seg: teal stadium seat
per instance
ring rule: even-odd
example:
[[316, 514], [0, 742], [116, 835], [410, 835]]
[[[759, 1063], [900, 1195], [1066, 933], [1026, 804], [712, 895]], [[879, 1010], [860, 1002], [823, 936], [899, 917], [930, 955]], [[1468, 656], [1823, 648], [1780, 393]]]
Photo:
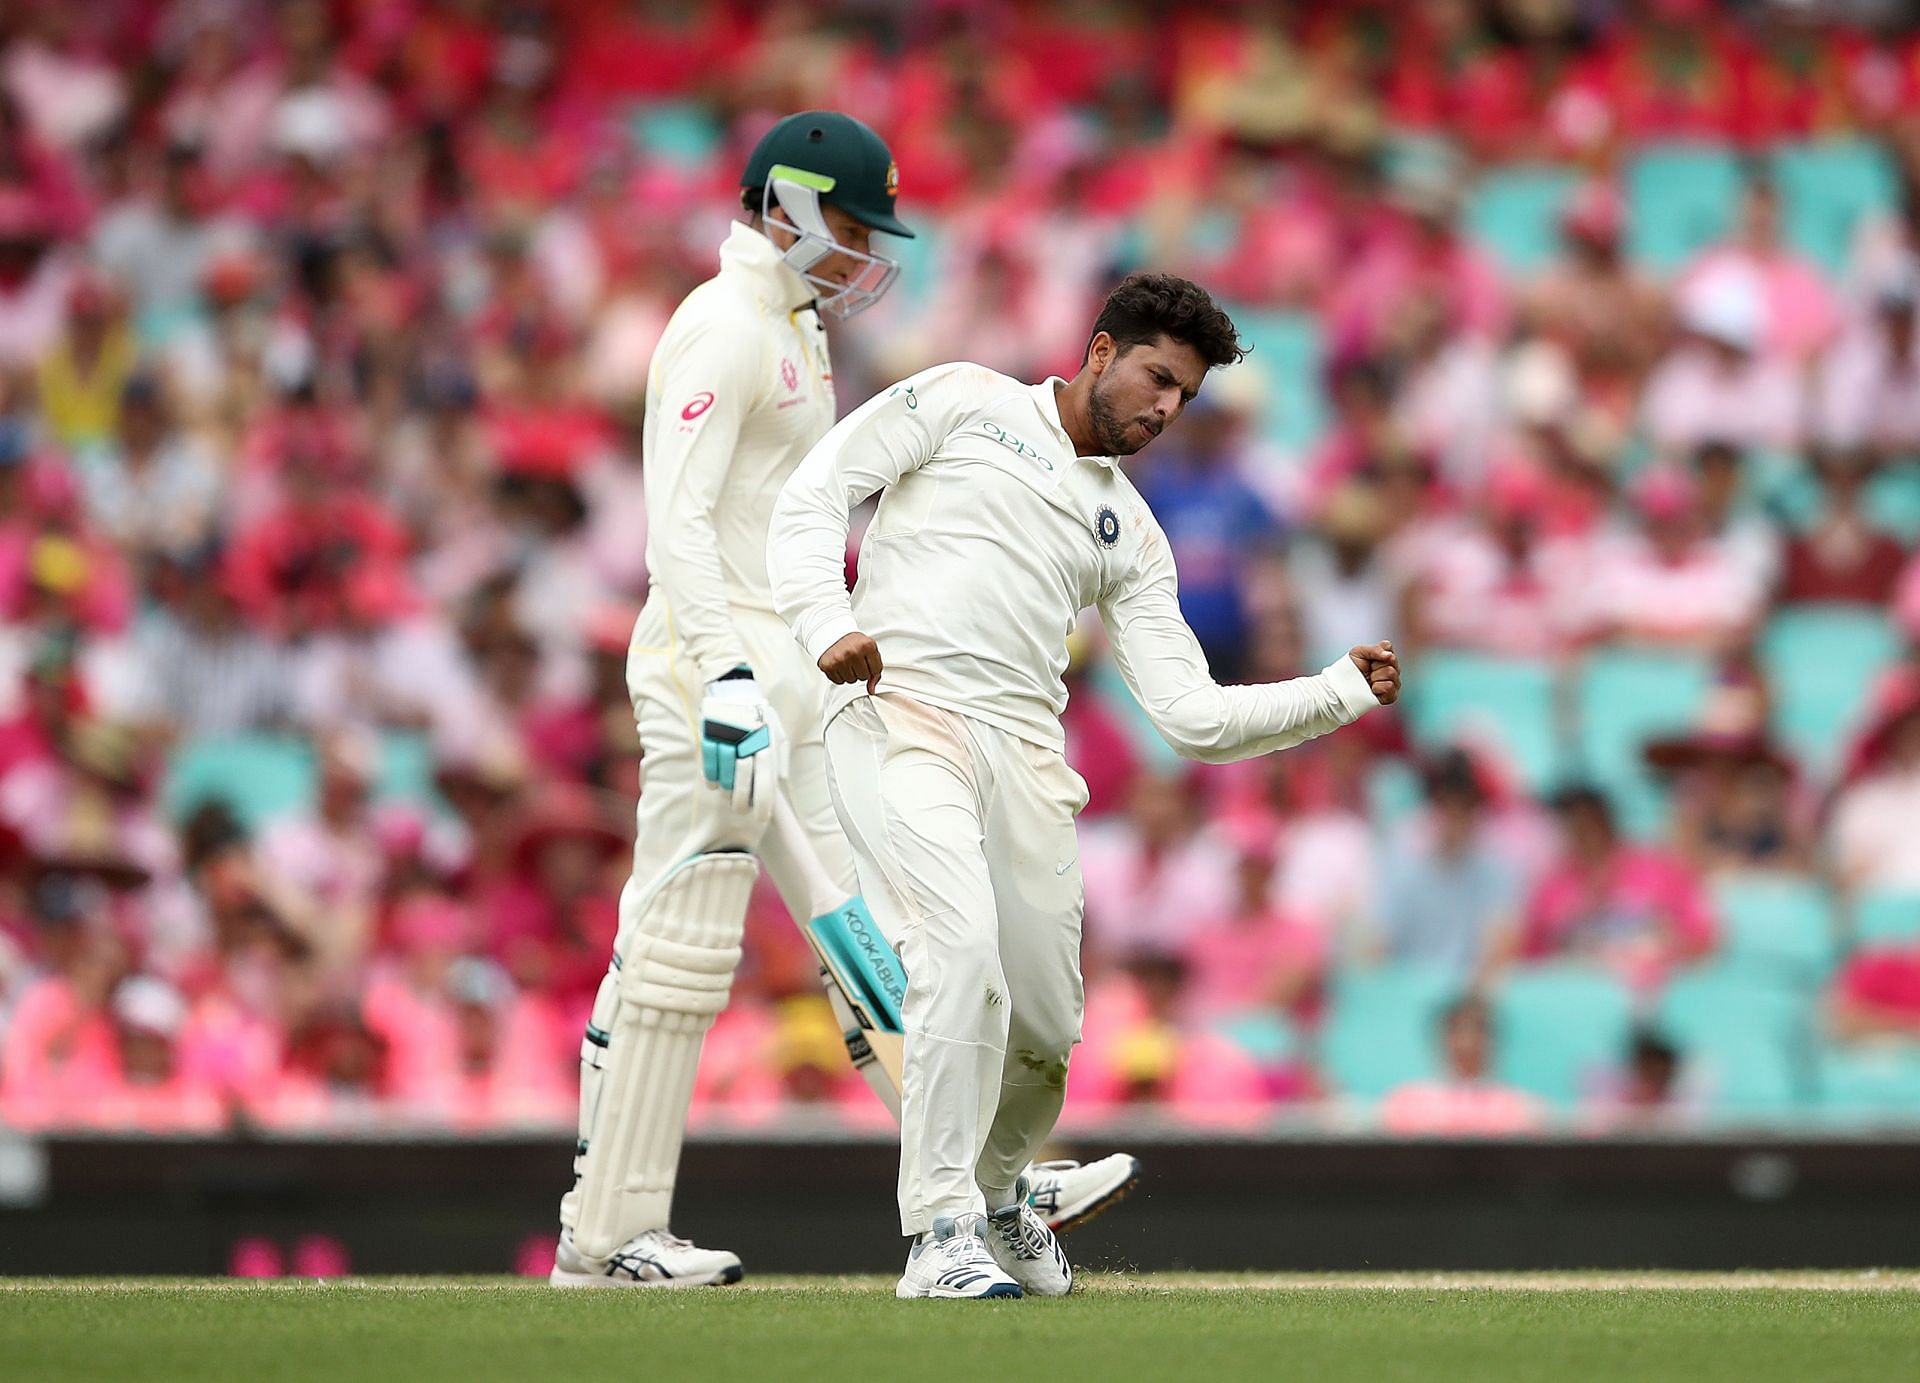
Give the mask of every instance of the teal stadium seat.
[[1875, 891], [1862, 894], [1854, 903], [1852, 935], [1857, 944], [1879, 946], [1920, 941], [1920, 893]]
[[1469, 236], [1495, 257], [1504, 273], [1521, 276], [1539, 273], [1557, 256], [1561, 244], [1560, 219], [1567, 198], [1580, 179], [1576, 171], [1562, 166], [1517, 164], [1491, 169], [1474, 185], [1465, 205], [1465, 222]]
[[1244, 340], [1253, 348], [1245, 363], [1258, 371], [1266, 390], [1265, 437], [1273, 445], [1293, 456], [1304, 452], [1320, 439], [1329, 422], [1323, 379], [1324, 345], [1320, 323], [1309, 313], [1246, 309], [1232, 312]]
[[1712, 891], [1721, 926], [1721, 954], [1724, 963], [1758, 979], [1811, 990], [1826, 980], [1839, 954], [1833, 907], [1828, 891], [1816, 881], [1799, 875], [1733, 875], [1715, 881]]
[[1585, 1081], [1596, 1072], [1617, 1069], [1625, 1056], [1632, 1024], [1633, 1000], [1627, 988], [1607, 972], [1588, 966], [1558, 964], [1522, 967], [1511, 972], [1492, 997], [1500, 1079], [1555, 1104], [1568, 1107], [1580, 1099]]
[[1666, 816], [1665, 791], [1647, 768], [1643, 748], [1651, 739], [1684, 732], [1694, 723], [1712, 684], [1709, 664], [1698, 656], [1668, 651], [1602, 647], [1589, 654], [1579, 671], [1575, 698], [1578, 723], [1579, 767], [1586, 777], [1607, 793], [1627, 834], [1644, 836], [1659, 829]]
[[1321, 1051], [1322, 1067], [1338, 1094], [1374, 1099], [1407, 1082], [1431, 1077], [1438, 1068], [1438, 1015], [1458, 993], [1455, 980], [1444, 971], [1414, 966], [1384, 966], [1375, 968], [1344, 969], [1335, 976]]
[[653, 102], [636, 106], [630, 115], [628, 128], [635, 143], [649, 155], [687, 171], [706, 171], [717, 156], [724, 140], [724, 132], [708, 111], [698, 104], [682, 102]]
[[1909, 545], [1920, 539], [1920, 458], [1908, 457], [1901, 463], [1880, 470], [1869, 482], [1863, 498], [1863, 510], [1873, 523]]
[[1660, 272], [1674, 271], [1708, 245], [1724, 236], [1732, 226], [1743, 181], [1736, 155], [1727, 147], [1705, 143], [1672, 143], [1644, 147], [1629, 160], [1625, 177], [1628, 202], [1628, 250], [1630, 257]]
[[1789, 243], [1831, 275], [1838, 275], [1846, 266], [1861, 217], [1895, 208], [1898, 195], [1898, 174], [1883, 145], [1867, 141], [1837, 140], [1783, 144], [1771, 151], [1771, 172], [1782, 199], [1782, 232]]
[[1716, 966], [1683, 973], [1668, 984], [1658, 1004], [1656, 1028], [1683, 1053], [1683, 1083], [1700, 1085], [1707, 1094], [1709, 1115], [1732, 1118], [1790, 1111], [1804, 1102], [1812, 1076], [1804, 1068], [1804, 1054], [1808, 1049], [1811, 1000], [1797, 991], [1761, 981], [1738, 966]]
[[1838, 766], [1850, 732], [1857, 728], [1871, 687], [1881, 670], [1899, 655], [1899, 640], [1879, 607], [1838, 603], [1793, 605], [1778, 612], [1766, 627], [1759, 648], [1762, 665], [1773, 692], [1772, 728], [1782, 743], [1801, 762], [1824, 776]]
[[183, 820], [208, 802], [223, 801], [249, 830], [312, 801], [317, 787], [317, 771], [313, 754], [307, 742], [291, 737], [259, 735], [190, 742], [176, 750], [169, 763], [163, 795], [170, 816]]
[[1404, 756], [1380, 757], [1368, 768], [1365, 792], [1369, 821], [1380, 838], [1386, 839], [1404, 822], [1419, 811], [1423, 804], [1423, 786], [1419, 774]]
[[1459, 743], [1490, 743], [1498, 746], [1533, 793], [1549, 791], [1560, 778], [1560, 739], [1557, 722], [1555, 673], [1548, 663], [1452, 650], [1435, 650], [1422, 656], [1409, 672], [1405, 708], [1409, 732], [1419, 748], [1432, 750]]
[[1269, 1069], [1284, 1065], [1299, 1056], [1302, 1043], [1298, 1029], [1288, 1015], [1275, 1009], [1260, 1009], [1239, 1013], [1217, 1024], [1216, 1031], [1263, 1067]]
[[[290, 736], [253, 735], [189, 742], [175, 751], [168, 765], [162, 799], [170, 816], [181, 821], [207, 802], [224, 801], [250, 830], [276, 817], [311, 805], [318, 789], [318, 767], [310, 744]], [[430, 804], [434, 799], [431, 747], [423, 734], [399, 732], [383, 736], [371, 795], [378, 801], [404, 800]]]
[[1920, 1041], [1885, 1040], [1854, 1045], [1827, 1044], [1818, 1062], [1820, 1111], [1829, 1122], [1912, 1126], [1920, 1123]]

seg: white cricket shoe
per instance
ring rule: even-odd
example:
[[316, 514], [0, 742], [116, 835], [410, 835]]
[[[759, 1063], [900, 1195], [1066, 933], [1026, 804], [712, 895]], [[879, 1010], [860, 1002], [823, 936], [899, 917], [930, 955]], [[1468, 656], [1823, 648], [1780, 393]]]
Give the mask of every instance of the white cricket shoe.
[[660, 1228], [636, 1234], [604, 1262], [587, 1258], [574, 1247], [571, 1232], [562, 1231], [549, 1283], [558, 1288], [673, 1288], [731, 1284], [740, 1281], [744, 1272], [739, 1258], [731, 1252], [703, 1249]]
[[913, 1243], [904, 1273], [896, 1287], [897, 1299], [939, 1298], [968, 1299], [1018, 1298], [1023, 1295], [1021, 1285], [1001, 1268], [984, 1238], [987, 1217], [976, 1213], [937, 1219], [932, 1233]]
[[1055, 1298], [1071, 1292], [1074, 1274], [1053, 1230], [1049, 1228], [1026, 1200], [1027, 1187], [1022, 1177], [1014, 1203], [987, 1216], [986, 1243], [996, 1263], [1030, 1295]]
[[1084, 1165], [1073, 1161], [1049, 1161], [1032, 1164], [1025, 1175], [1029, 1183], [1028, 1202], [1048, 1228], [1062, 1233], [1083, 1223], [1119, 1202], [1139, 1180], [1140, 1165], [1137, 1159], [1121, 1152]]

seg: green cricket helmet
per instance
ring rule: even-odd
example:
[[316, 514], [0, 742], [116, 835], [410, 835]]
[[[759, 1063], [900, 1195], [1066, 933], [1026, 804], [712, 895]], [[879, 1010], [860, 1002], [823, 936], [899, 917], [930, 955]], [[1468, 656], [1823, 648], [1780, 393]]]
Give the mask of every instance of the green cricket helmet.
[[[741, 186], [757, 196], [764, 223], [778, 225], [796, 237], [781, 257], [819, 293], [819, 310], [845, 320], [879, 300], [899, 274], [899, 262], [882, 255], [851, 250], [835, 241], [820, 208], [830, 203], [873, 230], [910, 238], [915, 234], [895, 216], [899, 170], [885, 142], [869, 126], [841, 112], [806, 111], [781, 119], [761, 138], [749, 158], [741, 179]], [[833, 253], [845, 254], [859, 265], [858, 273], [845, 285], [810, 272]]]

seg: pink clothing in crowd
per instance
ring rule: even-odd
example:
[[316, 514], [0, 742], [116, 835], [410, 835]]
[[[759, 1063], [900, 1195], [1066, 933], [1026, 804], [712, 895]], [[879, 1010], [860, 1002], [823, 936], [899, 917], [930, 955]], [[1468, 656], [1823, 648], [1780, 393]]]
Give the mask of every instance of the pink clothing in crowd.
[[1387, 1132], [1402, 1136], [1452, 1137], [1501, 1137], [1537, 1130], [1543, 1124], [1543, 1112], [1537, 1101], [1523, 1092], [1488, 1081], [1425, 1081], [1404, 1085], [1387, 1094], [1380, 1107], [1380, 1122]]
[[1565, 861], [1549, 870], [1535, 888], [1524, 914], [1521, 951], [1524, 958], [1585, 957], [1615, 970], [1625, 982], [1645, 990], [1657, 987], [1676, 966], [1708, 953], [1716, 942], [1716, 924], [1706, 895], [1690, 870], [1678, 858], [1658, 849], [1622, 846], [1595, 876]]

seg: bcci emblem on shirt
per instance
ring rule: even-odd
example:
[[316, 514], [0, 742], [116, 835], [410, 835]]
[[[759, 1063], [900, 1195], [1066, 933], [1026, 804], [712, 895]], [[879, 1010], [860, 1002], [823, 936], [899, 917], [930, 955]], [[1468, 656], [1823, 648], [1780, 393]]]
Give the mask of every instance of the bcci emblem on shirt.
[[1120, 536], [1120, 523], [1116, 513], [1111, 506], [1103, 504], [1098, 509], [1093, 526], [1093, 532], [1096, 539], [1103, 547], [1111, 549], [1116, 546]]

